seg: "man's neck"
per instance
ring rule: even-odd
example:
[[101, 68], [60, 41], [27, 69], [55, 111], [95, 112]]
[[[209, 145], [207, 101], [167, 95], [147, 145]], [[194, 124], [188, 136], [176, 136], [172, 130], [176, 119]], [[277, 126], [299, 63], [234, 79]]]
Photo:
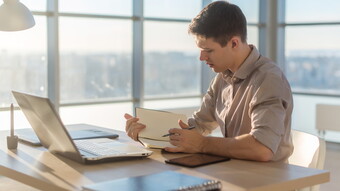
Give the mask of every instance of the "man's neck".
[[245, 43], [240, 46], [240, 50], [239, 55], [236, 60], [237, 66], [236, 70], [231, 72], [235, 73], [238, 70], [247, 58], [251, 52], [252, 51], [252, 47], [246, 43]]

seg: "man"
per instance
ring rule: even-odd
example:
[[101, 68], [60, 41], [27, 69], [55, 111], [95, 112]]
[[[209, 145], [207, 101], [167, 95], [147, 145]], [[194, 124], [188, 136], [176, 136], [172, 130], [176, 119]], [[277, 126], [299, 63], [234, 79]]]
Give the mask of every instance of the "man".
[[[189, 33], [195, 36], [196, 43], [200, 50], [200, 60], [205, 62], [217, 75], [212, 81], [199, 110], [193, 114], [192, 118], [188, 119], [188, 126], [184, 121], [179, 121], [180, 128], [169, 129], [169, 133], [174, 133], [170, 137], [170, 143], [177, 147], [164, 149], [169, 152], [204, 153], [219, 155], [234, 158], [259, 161], [286, 161], [293, 151], [293, 147], [290, 135], [291, 116], [293, 105], [291, 90], [286, 78], [282, 72], [271, 60], [260, 55], [255, 46], [246, 44], [247, 26], [245, 17], [239, 7], [224, 1], [216, 1], [204, 8], [192, 21], [189, 27]], [[127, 120], [126, 127], [127, 134], [135, 140], [138, 140], [138, 132], [146, 126], [137, 122], [138, 118], [125, 114]], [[224, 137], [207, 137], [216, 127], [220, 127]], [[185, 130], [189, 126], [196, 126], [195, 130]]]

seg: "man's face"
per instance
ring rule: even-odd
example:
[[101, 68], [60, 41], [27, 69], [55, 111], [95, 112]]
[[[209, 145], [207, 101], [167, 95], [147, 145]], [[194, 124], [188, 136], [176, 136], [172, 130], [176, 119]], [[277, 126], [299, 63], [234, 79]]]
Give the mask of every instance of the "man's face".
[[201, 61], [205, 61], [208, 66], [216, 73], [226, 71], [224, 70], [230, 69], [232, 72], [234, 68], [234, 60], [233, 51], [231, 46], [231, 42], [228, 42], [226, 46], [223, 47], [218, 43], [213, 40], [213, 38], [210, 38], [196, 37], [196, 43], [197, 45], [200, 50], [200, 59]]

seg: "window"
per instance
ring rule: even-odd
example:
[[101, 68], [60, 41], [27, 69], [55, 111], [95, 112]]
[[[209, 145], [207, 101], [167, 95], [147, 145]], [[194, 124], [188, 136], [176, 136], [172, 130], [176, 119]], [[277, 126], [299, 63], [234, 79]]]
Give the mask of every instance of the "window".
[[28, 30], [12, 32], [0, 32], [0, 74], [1, 78], [0, 85], [0, 107], [8, 107], [13, 100], [10, 90], [23, 91], [39, 95], [46, 96], [47, 94], [47, 52], [46, 19], [42, 16], [35, 16], [36, 26]]
[[251, 23], [258, 23], [259, 21], [259, 14], [260, 8], [259, 10], [260, 3], [259, 5], [259, 0], [230, 0], [230, 2], [235, 4], [238, 5], [244, 14], [247, 20], [248, 24]]
[[[340, 31], [340, 24], [338, 20], [340, 16], [338, 9], [340, 6], [340, 2], [330, 0], [322, 1], [306, 1], [308, 0], [297, 1], [287, 0], [286, 9], [286, 37], [285, 46], [286, 72], [289, 80], [294, 91], [299, 92], [323, 94], [340, 94], [340, 52], [338, 46], [340, 40], [337, 35]], [[300, 10], [304, 10], [302, 15]], [[315, 14], [320, 12], [321, 10], [322, 14]]]
[[[340, 53], [336, 46], [340, 43], [340, 39], [336, 36], [340, 33], [340, 26], [328, 26], [290, 26], [286, 27], [286, 66], [287, 76], [293, 89], [293, 90], [314, 93], [318, 93], [340, 94]], [[319, 37], [321, 33], [323, 37]]]
[[108, 19], [76, 17], [61, 17], [59, 22], [60, 56], [60, 102], [80, 102], [104, 99], [126, 97], [131, 98], [131, 78], [132, 34], [132, 24], [130, 20]]
[[340, 17], [339, 6], [340, 8], [340, 2], [332, 0], [315, 1], [305, 0], [301, 0], [297, 1], [293, 0], [286, 0], [286, 22], [289, 23], [307, 23], [338, 22]]
[[198, 13], [202, 8], [202, 1], [196, 0], [184, 0], [186, 1], [180, 0], [144, 0], [144, 15], [147, 19], [148, 17], [157, 18], [161, 18], [182, 19], [190, 19], [190, 20], [198, 14]]
[[34, 11], [45, 12], [46, 10], [47, 5], [46, 7], [46, 5], [47, 1], [45, 0], [20, 0], [20, 2], [24, 4], [30, 11]]
[[145, 23], [144, 49], [145, 51], [145, 72], [144, 76], [145, 90], [145, 97], [160, 96], [166, 96], [170, 97], [176, 95], [200, 95], [200, 72], [202, 65], [199, 61], [198, 56], [198, 50], [196, 47], [193, 37], [187, 34], [188, 23], [161, 22], [149, 21]]
[[[33, 13], [37, 24], [28, 30], [9, 33], [0, 31], [0, 74], [3, 79], [0, 83], [0, 105], [1, 111], [8, 111], [9, 104], [14, 101], [10, 93], [12, 89], [42, 96], [53, 98], [65, 124], [84, 122], [123, 130], [125, 123], [123, 116], [125, 112], [132, 113], [135, 105], [139, 103], [146, 107], [163, 109], [164, 105], [171, 107], [187, 107], [198, 106], [201, 100], [201, 96], [207, 88], [213, 75], [210, 69], [199, 61], [199, 51], [196, 46], [193, 37], [188, 34], [187, 29], [192, 18], [197, 15], [204, 5], [210, 2], [206, 0], [144, 0], [142, 5], [139, 0], [101, 0], [97, 1], [87, 0], [21, 0]], [[249, 22], [248, 31], [248, 42], [255, 45], [259, 44], [259, 19], [258, 0], [246, 1], [235, 1], [245, 13]], [[144, 79], [133, 84], [133, 72], [139, 67], [143, 73]], [[143, 49], [142, 55], [134, 53], [136, 47]], [[143, 14], [138, 14], [134, 2], [142, 10]], [[142, 99], [134, 97], [136, 91], [140, 91]], [[135, 39], [137, 33], [142, 35], [143, 39], [139, 41]], [[57, 71], [47, 69], [52, 65], [60, 70]], [[18, 110], [15, 117], [25, 118]], [[5, 114], [7, 122], [7, 112], [0, 112], [1, 119]], [[27, 127], [28, 122], [23, 122], [23, 127]], [[139, 21], [142, 27], [135, 27]], [[57, 27], [50, 30], [50, 24]], [[53, 7], [55, 2], [59, 7]]]
[[110, 15], [131, 16], [132, 14], [132, 0], [99, 0], [95, 1], [91, 0], [59, 0], [59, 11], [65, 13], [91, 14], [96, 15]]
[[[320, 103], [325, 104], [339, 104], [340, 86], [340, 52], [339, 45], [340, 41], [337, 34], [340, 32], [339, 12], [340, 2], [331, 0], [317, 1], [299, 0], [301, 1], [286, 0], [285, 27], [285, 64], [286, 74], [293, 91], [294, 101], [293, 124], [292, 128], [311, 133], [318, 134], [315, 126], [316, 109], [316, 105]], [[324, 138], [329, 141], [339, 142], [340, 133], [336, 132], [327, 132]]]

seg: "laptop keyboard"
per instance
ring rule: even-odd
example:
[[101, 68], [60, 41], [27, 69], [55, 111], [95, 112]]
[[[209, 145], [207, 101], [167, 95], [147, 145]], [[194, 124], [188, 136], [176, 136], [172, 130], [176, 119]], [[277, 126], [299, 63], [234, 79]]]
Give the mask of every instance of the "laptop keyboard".
[[79, 149], [84, 151], [98, 156], [109, 155], [118, 155], [122, 153], [116, 150], [111, 147], [107, 147], [107, 146], [96, 143], [91, 141], [83, 140], [77, 140], [75, 143], [76, 145]]

